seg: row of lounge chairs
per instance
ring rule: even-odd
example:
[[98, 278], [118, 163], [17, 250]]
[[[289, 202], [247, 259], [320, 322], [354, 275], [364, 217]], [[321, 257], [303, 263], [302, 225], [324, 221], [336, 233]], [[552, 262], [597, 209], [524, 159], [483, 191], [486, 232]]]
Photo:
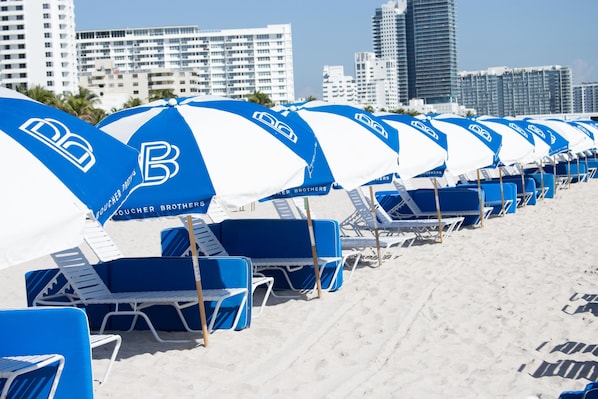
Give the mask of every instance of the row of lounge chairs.
[[[400, 203], [386, 210], [388, 199], [386, 194], [369, 195], [360, 188], [347, 192], [355, 211], [343, 221], [318, 225], [338, 230], [330, 245], [333, 249], [329, 256], [319, 255], [320, 270], [329, 272], [324, 288], [332, 291], [338, 289], [342, 283], [342, 267], [350, 269], [349, 279], [366, 250], [380, 261], [384, 258], [397, 256], [399, 248], [410, 247], [416, 240], [437, 241], [443, 236], [448, 237], [462, 227], [467, 216], [481, 221], [489, 217], [496, 208], [488, 206], [473, 210], [454, 210], [443, 208], [439, 220], [437, 212], [423, 210], [404, 185], [394, 182]], [[49, 305], [60, 308], [67, 306], [86, 307], [109, 305], [106, 311], [101, 312], [99, 334], [87, 333], [87, 343], [90, 349], [109, 343], [116, 344], [102, 381], [106, 381], [121, 342], [120, 335], [103, 333], [109, 325], [108, 320], [116, 316], [128, 317], [125, 329], [132, 329], [141, 320], [158, 341], [165, 341], [156, 333], [160, 328], [150, 314], [152, 308], [165, 306], [173, 308], [185, 330], [191, 332], [199, 331], [187, 323], [188, 314], [185, 309], [198, 306], [197, 291], [190, 289], [125, 290], [121, 287], [115, 291], [107, 284], [103, 275], [95, 270], [79, 248], [52, 255], [60, 270], [42, 281], [30, 284], [35, 278], [29, 277], [27, 286], [36, 285], [36, 290], [30, 301], [33, 306]], [[276, 283], [281, 281], [275, 271], [282, 274], [287, 283], [282, 289], [301, 290], [314, 290], [313, 280], [302, 277], [301, 286], [294, 287], [293, 273], [307, 266], [312, 260], [304, 254], [292, 256], [302, 260], [285, 264], [265, 264], [259, 271], [251, 263], [252, 259], [258, 264], [259, 252], [242, 261], [248, 264], [247, 285], [208, 288], [203, 291], [204, 302], [212, 304], [210, 332], [217, 327], [220, 312], [225, 301], [238, 297], [224, 312], [232, 314], [229, 328], [238, 329], [250, 326], [247, 318], [260, 316], [271, 294], [277, 296]], [[19, 358], [8, 353], [0, 354], [0, 384], [7, 392], [24, 374], [48, 367], [53, 369], [53, 379], [48, 386], [48, 392], [54, 392], [61, 377], [64, 360], [58, 352], [39, 357]], [[210, 217], [219, 218], [219, 222], [210, 225], [202, 218], [195, 218], [193, 224], [195, 243], [203, 257], [211, 258], [218, 262], [223, 258], [231, 258], [230, 253], [220, 240], [227, 235], [222, 232], [238, 225], [247, 232], [253, 221], [233, 222], [220, 210], [212, 210]], [[123, 256], [100, 225], [90, 223], [84, 237], [103, 265], [122, 260]], [[294, 219], [293, 226], [304, 226], [303, 207], [291, 200], [275, 200], [275, 205], [282, 222]], [[179, 245], [177, 253], [169, 253], [163, 238], [163, 254], [165, 258], [183, 260], [189, 253], [190, 245], [188, 240]], [[256, 312], [251, 312], [253, 294], [260, 285], [264, 287], [264, 294]], [[521, 206], [529, 204], [531, 198], [546, 194], [543, 188], [514, 201]], [[397, 209], [410, 208], [410, 214], [401, 214]], [[378, 253], [373, 248], [380, 246], [382, 252]], [[505, 213], [504, 203], [500, 212]]]

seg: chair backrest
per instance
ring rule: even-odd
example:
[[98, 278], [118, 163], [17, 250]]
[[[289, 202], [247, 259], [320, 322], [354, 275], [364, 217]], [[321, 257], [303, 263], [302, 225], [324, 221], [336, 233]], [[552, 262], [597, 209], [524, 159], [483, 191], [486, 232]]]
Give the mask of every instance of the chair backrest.
[[[198, 217], [192, 217], [193, 235], [194, 233], [195, 242], [201, 252], [206, 256], [228, 256], [228, 253], [219, 240], [204, 220]], [[186, 216], [179, 217], [187, 228]], [[190, 249], [184, 253], [185, 255], [189, 254]]]
[[207, 210], [207, 214], [214, 223], [218, 223], [224, 221], [222, 220], [230, 219], [230, 216], [226, 210], [221, 205], [216, 198], [212, 198], [209, 205]]
[[393, 179], [393, 183], [400, 196], [402, 201], [409, 209], [415, 216], [423, 214], [421, 210], [417, 204], [413, 199], [409, 193], [404, 183], [397, 179]]
[[[384, 224], [393, 222], [393, 219], [386, 211], [378, 202], [374, 195], [373, 200], [374, 204], [373, 204], [376, 214], [377, 220]], [[372, 204], [370, 197], [366, 192], [370, 188], [362, 187], [361, 193], [363, 196], [363, 202], [365, 203], [371, 214]]]
[[277, 212], [280, 219], [296, 219], [298, 218], [295, 214], [288, 200], [283, 198], [272, 199], [272, 204], [273, 204]]
[[86, 221], [84, 231], [84, 239], [86, 242], [96, 255], [100, 261], [105, 262], [123, 257], [122, 253], [106, 232], [101, 224], [95, 219], [88, 218]]
[[375, 221], [369, 205], [366, 201], [360, 188], [357, 188], [352, 190], [346, 191], [355, 209], [356, 213], [360, 218], [366, 224], [368, 228], [376, 228], [376, 221]]
[[53, 253], [52, 257], [76, 294], [83, 303], [86, 303], [100, 297], [104, 298], [112, 294], [94, 268], [85, 257], [81, 250], [77, 247], [71, 249]]

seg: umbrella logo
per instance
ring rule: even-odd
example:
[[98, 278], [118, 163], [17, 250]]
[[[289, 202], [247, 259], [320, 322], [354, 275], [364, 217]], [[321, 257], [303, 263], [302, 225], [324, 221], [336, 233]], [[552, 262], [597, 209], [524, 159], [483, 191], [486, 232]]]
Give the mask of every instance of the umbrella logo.
[[268, 126], [276, 131], [288, 139], [295, 144], [297, 143], [297, 136], [290, 126], [285, 123], [280, 121], [273, 115], [269, 113], [262, 111], [255, 111], [252, 117], [256, 120]]
[[48, 118], [34, 118], [29, 119], [19, 127], [19, 129], [37, 139], [58, 153], [67, 160], [85, 173], [95, 164], [95, 158], [91, 144], [81, 136], [71, 132], [67, 126], [56, 120]]
[[143, 186], [161, 185], [171, 178], [177, 175], [179, 170], [179, 165], [176, 161], [180, 153], [180, 149], [176, 146], [164, 141], [156, 141], [154, 142], [146, 142], [141, 144], [140, 157], [140, 165], [143, 175]]
[[527, 132], [518, 125], [512, 122], [510, 122], [508, 126], [512, 129], [516, 131], [521, 135], [526, 138], [529, 138], [529, 136]]
[[489, 142], [492, 142], [492, 138], [490, 133], [481, 126], [476, 124], [470, 124], [468, 128], [468, 129], [477, 134], [484, 139]]
[[437, 134], [433, 129], [426, 125], [422, 122], [418, 120], [413, 120], [415, 121], [411, 121], [411, 125], [421, 131], [427, 134], [437, 141], [439, 140], [439, 138]]
[[546, 137], [543, 131], [536, 126], [532, 125], [528, 125], [527, 128], [534, 133], [540, 137], [544, 139], [546, 139]]
[[376, 121], [371, 118], [371, 117], [364, 113], [355, 113], [355, 119], [359, 122], [367, 126], [372, 130], [379, 134], [388, 140], [388, 134], [382, 125]]

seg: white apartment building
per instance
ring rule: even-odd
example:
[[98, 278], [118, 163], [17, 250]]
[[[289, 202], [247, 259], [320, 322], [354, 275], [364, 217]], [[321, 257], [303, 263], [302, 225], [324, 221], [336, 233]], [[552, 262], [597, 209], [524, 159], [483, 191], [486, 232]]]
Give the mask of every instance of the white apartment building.
[[13, 89], [20, 87], [30, 88], [39, 85], [57, 94], [68, 92], [78, 92], [74, 7], [73, 0], [0, 0], [0, 34], [2, 39], [0, 43], [0, 85]]
[[355, 65], [357, 93], [357, 97], [359, 102], [366, 105], [370, 105], [376, 109], [397, 110], [400, 105], [397, 90], [397, 80], [396, 61], [390, 58], [384, 59], [377, 58], [373, 52], [361, 52], [355, 54]]
[[124, 103], [131, 99], [138, 99], [145, 103], [150, 101], [153, 96], [162, 91], [170, 91], [177, 97], [181, 97], [198, 95], [200, 87], [198, 73], [193, 70], [189, 70], [165, 68], [156, 68], [141, 72], [122, 72], [114, 67], [114, 62], [110, 59], [97, 60], [95, 69], [79, 77], [79, 85], [92, 91], [101, 101], [97, 106], [108, 112], [121, 109]]
[[356, 83], [352, 76], [345, 76], [343, 66], [331, 66], [325, 65], [323, 71], [323, 101], [332, 102], [341, 102], [350, 103], [357, 102], [356, 91]]
[[[200, 94], [224, 96], [231, 98], [242, 99], [256, 91], [266, 93], [276, 104], [294, 102], [294, 86], [292, 36], [290, 24], [269, 25], [265, 28], [237, 29], [201, 32], [197, 26], [181, 26], [125, 29], [77, 31], [77, 54], [80, 76], [84, 78], [93, 74], [100, 60], [109, 59], [113, 61], [113, 70], [120, 74], [144, 73], [161, 69], [167, 73], [185, 71], [196, 75], [197, 91], [189, 94]], [[194, 84], [187, 89], [195, 90]]]

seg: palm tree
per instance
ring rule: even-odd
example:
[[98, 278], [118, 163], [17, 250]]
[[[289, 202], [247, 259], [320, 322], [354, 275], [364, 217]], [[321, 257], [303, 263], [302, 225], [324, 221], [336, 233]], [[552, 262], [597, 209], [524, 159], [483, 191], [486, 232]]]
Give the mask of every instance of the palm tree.
[[150, 92], [150, 96], [149, 101], [162, 100], [160, 99], [169, 98], [175, 98], [177, 97], [174, 93], [172, 89], [161, 89], [157, 90], [151, 90]]
[[54, 104], [56, 101], [56, 95], [51, 91], [39, 85], [34, 86], [30, 89], [26, 89], [24, 85], [19, 85], [17, 91], [39, 102], [50, 105]]
[[100, 100], [98, 96], [90, 90], [80, 86], [79, 88], [79, 92], [75, 94], [69, 93], [65, 94], [62, 100], [62, 107], [61, 109], [86, 121], [91, 123], [92, 119], [94, 119], [94, 113], [96, 109], [93, 105]]
[[306, 98], [306, 102], [314, 101], [318, 99], [314, 96], [311, 95]]
[[255, 91], [251, 94], [247, 96], [247, 100], [251, 102], [259, 104], [270, 108], [274, 106], [275, 105], [274, 103], [267, 94], [260, 91]]
[[88, 115], [88, 122], [94, 125], [96, 125], [108, 115], [108, 113], [104, 110], [100, 108], [92, 108], [92, 109]]
[[135, 107], [143, 104], [142, 99], [130, 97], [123, 105], [121, 109], [123, 109]]

